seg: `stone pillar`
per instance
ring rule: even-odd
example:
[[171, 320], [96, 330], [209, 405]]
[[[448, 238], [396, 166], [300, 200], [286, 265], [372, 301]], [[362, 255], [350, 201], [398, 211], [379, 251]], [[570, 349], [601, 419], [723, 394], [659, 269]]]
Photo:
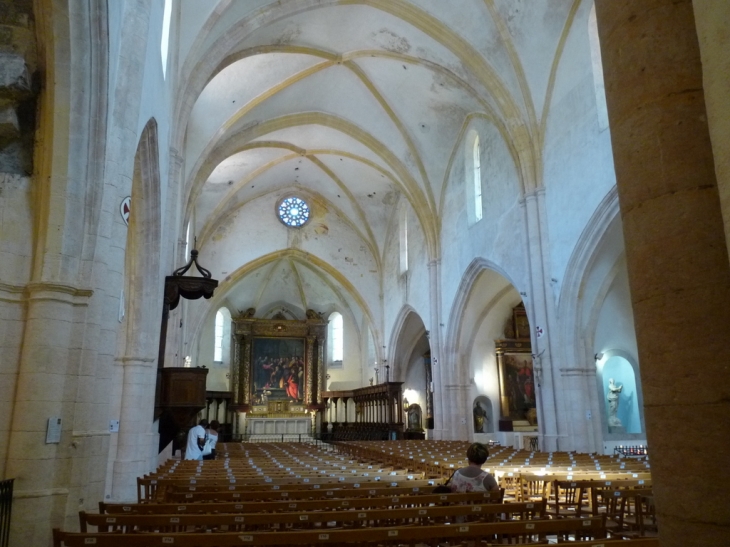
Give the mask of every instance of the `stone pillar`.
[[446, 352], [441, 350], [443, 346], [441, 332], [442, 327], [441, 300], [441, 260], [433, 260], [428, 263], [430, 298], [431, 305], [430, 310], [430, 330], [428, 336], [431, 354], [431, 381], [435, 378], [441, 381], [434, 381], [434, 391], [430, 394], [431, 400], [431, 410], [434, 421], [433, 438], [437, 440], [447, 438], [447, 425], [444, 420], [445, 398], [446, 394], [441, 386], [450, 379], [442, 377], [442, 372], [446, 375], [444, 359]]
[[[553, 350], [551, 342], [559, 330], [551, 328], [556, 324], [551, 291], [546, 270], [550, 263], [548, 238], [545, 223], [547, 216], [545, 209], [545, 189], [542, 187], [526, 194], [521, 204], [527, 229], [526, 247], [527, 251], [526, 261], [530, 269], [528, 294], [522, 298], [528, 311], [531, 330], [531, 346], [533, 354], [540, 355], [541, 370], [537, 372], [540, 378], [536, 386], [536, 399], [538, 415], [538, 426], [541, 439], [541, 448], [545, 451], [553, 451], [563, 449], [559, 441], [565, 438], [564, 425], [560, 418], [565, 416], [564, 409], [564, 397], [557, 396], [561, 386], [559, 372], [553, 362]], [[538, 327], [544, 333], [539, 339], [536, 334]]]
[[150, 401], [154, 400], [156, 376], [156, 357], [125, 356], [118, 359], [118, 366], [122, 366], [122, 396], [117, 451], [113, 469], [112, 498], [117, 501], [133, 501], [137, 498], [136, 478], [146, 474], [151, 449], [156, 448], [156, 444], [150, 442], [150, 436], [155, 434], [151, 427], [152, 417]]
[[30, 279], [33, 251], [34, 222], [32, 184], [35, 120], [37, 93], [33, 88], [32, 82], [37, 63], [33, 1], [0, 0], [0, 114], [0, 216], [3, 220], [0, 235], [0, 303], [2, 307], [0, 315], [0, 378], [0, 403], [5, 410], [0, 416], [0, 477], [6, 478], [5, 467], [10, 434], [14, 392], [21, 357], [23, 336], [23, 323], [26, 311], [25, 285]]
[[[35, 283], [28, 286], [28, 310], [15, 396], [6, 469], [6, 476], [16, 478], [11, 531], [12, 545], [47, 545], [51, 527], [64, 525], [65, 508], [72, 484], [71, 470], [78, 444], [73, 437], [75, 410], [73, 401], [68, 401], [69, 393], [75, 394], [79, 386], [79, 366], [78, 353], [71, 349], [81, 347], [85, 318], [91, 291], [54, 283]], [[49, 418], [62, 418], [62, 428], [60, 441], [46, 444], [46, 432]]]
[[725, 546], [730, 535], [730, 513], [726, 508], [730, 477], [726, 466], [730, 458], [730, 389], [728, 333], [730, 329], [730, 270], [704, 101], [702, 67], [691, 1], [669, 0], [596, 0], [613, 149], [641, 368], [646, 423], [660, 536], [662, 547], [693, 545]]

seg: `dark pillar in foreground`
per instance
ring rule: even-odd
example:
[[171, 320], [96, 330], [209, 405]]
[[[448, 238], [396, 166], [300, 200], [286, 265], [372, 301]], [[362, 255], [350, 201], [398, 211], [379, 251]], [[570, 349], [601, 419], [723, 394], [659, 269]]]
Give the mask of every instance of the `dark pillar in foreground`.
[[727, 546], [730, 536], [730, 511], [726, 510], [730, 483], [730, 273], [703, 94], [702, 68], [692, 6], [690, 0], [596, 0], [610, 123], [644, 393], [645, 416], [662, 546]]

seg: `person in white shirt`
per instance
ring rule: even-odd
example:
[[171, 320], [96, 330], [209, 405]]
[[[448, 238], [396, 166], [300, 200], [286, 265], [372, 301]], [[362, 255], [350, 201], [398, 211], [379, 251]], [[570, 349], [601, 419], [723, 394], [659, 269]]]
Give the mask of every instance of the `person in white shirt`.
[[197, 426], [192, 427], [188, 433], [187, 441], [184, 459], [187, 460], [202, 460], [202, 449], [206, 440], [206, 427], [208, 426], [208, 422], [206, 419], [202, 419]]
[[218, 440], [218, 431], [220, 424], [217, 420], [213, 420], [206, 431], [207, 435], [207, 444], [210, 448], [210, 454], [204, 455], [202, 457], [203, 460], [211, 460], [215, 459], [216, 455], [215, 447]]

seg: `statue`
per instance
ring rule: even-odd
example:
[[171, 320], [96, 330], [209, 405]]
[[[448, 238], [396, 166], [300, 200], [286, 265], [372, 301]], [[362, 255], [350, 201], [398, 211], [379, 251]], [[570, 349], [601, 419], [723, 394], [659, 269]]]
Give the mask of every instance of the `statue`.
[[407, 431], [422, 431], [422, 414], [420, 406], [417, 404], [411, 404], [407, 411]]
[[622, 423], [617, 416], [619, 401], [619, 395], [623, 389], [623, 385], [616, 385], [613, 378], [610, 378], [609, 381], [607, 397], [608, 405], [608, 423], [609, 427], [622, 427]]
[[475, 433], [482, 433], [486, 432], [485, 425], [489, 421], [486, 410], [479, 401], [475, 400], [473, 408], [474, 430]]
[[322, 320], [322, 314], [319, 313], [311, 309], [307, 309], [306, 311], [306, 315], [307, 319]]

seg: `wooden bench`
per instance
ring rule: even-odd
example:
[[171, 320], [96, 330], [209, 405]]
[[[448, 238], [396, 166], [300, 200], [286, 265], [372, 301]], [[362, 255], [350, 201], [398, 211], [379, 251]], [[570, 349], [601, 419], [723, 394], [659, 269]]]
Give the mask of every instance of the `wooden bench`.
[[274, 530], [344, 527], [372, 527], [402, 525], [424, 525], [471, 521], [492, 522], [503, 520], [523, 520], [543, 518], [545, 514], [545, 499], [537, 503], [495, 504], [475, 504], [469, 505], [451, 504], [436, 506], [410, 507], [358, 510], [317, 510], [282, 513], [188, 514], [122, 514], [114, 515], [79, 513], [80, 532], [87, 532], [89, 526], [95, 526], [99, 532], [183, 532]]
[[244, 492], [222, 491], [196, 492], [198, 491], [166, 492], [160, 501], [186, 503], [224, 501], [251, 501], [256, 500], [263, 501], [277, 499], [304, 499], [358, 497], [389, 496], [400, 495], [419, 495], [433, 490], [433, 486], [422, 487], [414, 486], [393, 486], [377, 487], [373, 484], [366, 484], [358, 488], [344, 489], [336, 489], [326, 485], [317, 485], [311, 490], [287, 490], [283, 487], [279, 490]]
[[[180, 547], [219, 547], [247, 545], [309, 545], [355, 543], [361, 545], [377, 545], [395, 541], [401, 544], [413, 543], [437, 545], [444, 541], [462, 541], [466, 539], [513, 538], [523, 542], [530, 540], [543, 542], [549, 534], [563, 540], [570, 538], [577, 540], [605, 538], [605, 525], [603, 517], [594, 517], [587, 519], [542, 520], [490, 523], [473, 523], [446, 525], [412, 526], [390, 526], [370, 528], [365, 535], [362, 529], [342, 530], [307, 530], [284, 532], [151, 533], [134, 534], [134, 547], [147, 547], [171, 544]], [[73, 547], [93, 545], [100, 547], [129, 547], [131, 535], [114, 533], [70, 533], [54, 529], [54, 547]]]
[[498, 504], [502, 502], [502, 491], [482, 492], [381, 496], [354, 498], [326, 498], [311, 500], [292, 500], [288, 498], [271, 501], [253, 501], [206, 503], [129, 503], [129, 504], [99, 502], [99, 514], [181, 514], [204, 513], [227, 513], [282, 512], [347, 509], [351, 510], [385, 508], [412, 507], [425, 507], [436, 504], [449, 504], [462, 503], [466, 504], [485, 503], [494, 503]]
[[400, 476], [349, 477], [339, 478], [304, 477], [285, 479], [259, 479], [255, 480], [234, 478], [208, 479], [195, 478], [189, 479], [171, 479], [137, 478], [137, 493], [139, 502], [151, 502], [166, 498], [172, 494], [186, 492], [238, 492], [243, 491], [247, 493], [258, 492], [262, 493], [280, 490], [306, 490], [335, 489], [342, 490], [368, 487], [387, 488], [433, 488], [440, 481], [415, 479], [413, 475]]

